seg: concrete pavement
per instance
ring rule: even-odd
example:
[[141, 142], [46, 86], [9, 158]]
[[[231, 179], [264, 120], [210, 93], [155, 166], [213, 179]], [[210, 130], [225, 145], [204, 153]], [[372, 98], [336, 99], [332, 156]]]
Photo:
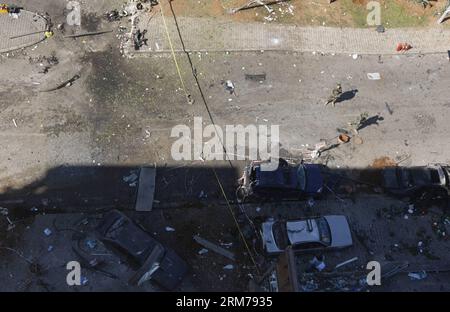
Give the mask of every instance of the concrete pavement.
[[[374, 28], [367, 29], [351, 28], [317, 27], [301, 27], [293, 25], [279, 25], [259, 23], [239, 23], [206, 18], [177, 17], [178, 23], [183, 38], [185, 46], [188, 51], [257, 51], [261, 50], [334, 53], [383, 54], [394, 54], [397, 44], [405, 41], [414, 47], [409, 53], [440, 53], [445, 52], [449, 49], [450, 37], [450, 29], [440, 27], [413, 29], [388, 29], [383, 33], [376, 32]], [[138, 25], [139, 29], [148, 29], [148, 46], [137, 52], [129, 44], [127, 51], [132, 54], [159, 52], [170, 52], [170, 47], [162, 17], [158, 12], [154, 17], [141, 16]], [[165, 18], [175, 51], [183, 51], [173, 18], [170, 16]]]

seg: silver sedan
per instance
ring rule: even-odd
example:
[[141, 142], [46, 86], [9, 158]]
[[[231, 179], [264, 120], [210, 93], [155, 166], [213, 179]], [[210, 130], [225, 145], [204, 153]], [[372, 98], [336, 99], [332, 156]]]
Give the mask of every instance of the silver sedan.
[[353, 243], [350, 228], [346, 217], [341, 215], [331, 215], [321, 217], [303, 220], [296, 220], [282, 221], [268, 220], [262, 224], [261, 232], [264, 248], [268, 254], [278, 254], [283, 252], [287, 247], [291, 245], [294, 251], [305, 251], [309, 250], [343, 248], [351, 246]]

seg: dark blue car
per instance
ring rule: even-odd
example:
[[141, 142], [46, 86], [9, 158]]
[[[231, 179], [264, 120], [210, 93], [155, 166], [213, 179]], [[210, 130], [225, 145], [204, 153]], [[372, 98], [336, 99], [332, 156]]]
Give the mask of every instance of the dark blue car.
[[285, 160], [280, 159], [279, 165], [276, 170], [264, 170], [264, 162], [253, 162], [246, 168], [241, 189], [244, 196], [254, 196], [266, 198], [291, 198], [318, 197], [322, 193], [324, 182], [322, 174], [322, 165], [312, 164], [289, 165]]

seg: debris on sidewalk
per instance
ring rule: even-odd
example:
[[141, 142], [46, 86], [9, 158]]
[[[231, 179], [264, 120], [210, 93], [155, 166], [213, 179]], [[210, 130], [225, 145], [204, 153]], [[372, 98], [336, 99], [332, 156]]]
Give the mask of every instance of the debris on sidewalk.
[[398, 43], [396, 49], [397, 52], [405, 52], [411, 49], [413, 47], [410, 44], [406, 43]]
[[196, 242], [204, 247], [217, 253], [229, 259], [234, 261], [235, 257], [233, 253], [221, 247], [220, 247], [213, 243], [197, 235], [196, 234], [193, 238]]
[[131, 175], [125, 176], [121, 179], [126, 183], [128, 183], [130, 187], [132, 187], [136, 186], [138, 178], [138, 175], [136, 173], [132, 172], [129, 174]]
[[209, 252], [209, 250], [205, 248], [202, 248], [202, 249], [198, 251], [199, 256], [200, 255], [203, 255]]
[[6, 208], [4, 208], [0, 207], [0, 214], [4, 216], [5, 216], [6, 219], [8, 223], [7, 230], [8, 231], [10, 231], [15, 228], [15, 224], [11, 220], [9, 217], [9, 210]]
[[119, 12], [118, 10], [110, 10], [112, 11], [105, 12], [104, 16], [105, 20], [106, 18], [109, 22], [118, 21], [123, 17], [126, 16], [127, 13], [122, 11], [123, 12]]
[[138, 29], [137, 29], [133, 35], [134, 49], [136, 50], [140, 50], [141, 47], [148, 44], [147, 43], [148, 39], [145, 38], [145, 34], [147, 33], [147, 30], [140, 31], [142, 30]]
[[385, 27], [383, 25], [379, 25], [376, 27], [376, 31], [379, 33], [384, 33], [385, 31]]
[[338, 137], [338, 142], [341, 143], [348, 143], [350, 140], [350, 136], [346, 134], [340, 134]]
[[352, 258], [346, 261], [340, 263], [335, 266], [335, 269], [337, 269], [341, 267], [349, 264], [358, 260], [358, 257], [353, 257], [355, 258]]
[[62, 38], [76, 38], [88, 36], [92, 36], [104, 34], [113, 32], [113, 30], [103, 30], [105, 31], [88, 32], [78, 34], [68, 35], [67, 35]]
[[367, 73], [367, 76], [369, 80], [380, 80], [381, 78], [380, 74], [377, 72], [373, 73]]
[[450, 3], [448, 3], [446, 8], [442, 13], [440, 17], [437, 22], [439, 24], [440, 24], [450, 16]]
[[322, 255], [318, 257], [314, 256], [312, 260], [310, 262], [311, 268], [315, 268], [316, 270], [320, 272], [320, 271], [324, 270], [326, 266], [325, 261], [324, 263], [325, 257]]
[[268, 6], [270, 5], [277, 4], [283, 2], [290, 1], [288, 0], [253, 0], [240, 7], [229, 9], [228, 10], [229, 14], [234, 14], [240, 11], [259, 7], [264, 6], [269, 13], [273, 13], [273, 9]]
[[424, 271], [420, 271], [422, 272], [412, 272], [408, 273], [408, 278], [409, 276], [411, 280], [421, 280], [426, 278], [427, 277], [427, 273]]
[[225, 87], [225, 90], [229, 92], [230, 94], [234, 94], [235, 92], [235, 87], [232, 81], [230, 80], [225, 80], [227, 81], [222, 81], [222, 85], [226, 86]]
[[266, 74], [264, 73], [262, 74], [245, 74], [245, 80], [247, 80], [261, 82], [266, 80]]
[[201, 190], [198, 196], [199, 199], [203, 200], [208, 198], [208, 196], [206, 192], [202, 190]]
[[41, 92], [48, 92], [55, 91], [61, 89], [65, 87], [69, 87], [73, 85], [74, 82], [80, 78], [80, 75], [77, 74], [73, 76], [73, 77], [66, 81], [54, 88], [46, 90], [40, 91]]

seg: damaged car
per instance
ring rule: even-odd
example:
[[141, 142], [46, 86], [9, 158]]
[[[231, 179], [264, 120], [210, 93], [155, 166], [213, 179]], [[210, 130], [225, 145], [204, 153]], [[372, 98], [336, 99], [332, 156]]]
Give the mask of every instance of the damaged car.
[[152, 237], [144, 230], [122, 213], [116, 210], [112, 210], [105, 215], [97, 228], [99, 238], [106, 247], [116, 254], [127, 263], [136, 271], [130, 280], [130, 284], [135, 284], [139, 285], [148, 280], [154, 281], [162, 287], [168, 290], [173, 290], [179, 285], [185, 276], [188, 270], [188, 265], [172, 250], [162, 245]]
[[387, 192], [395, 195], [406, 196], [421, 196], [425, 193], [433, 194], [437, 197], [447, 196], [450, 184], [449, 180], [450, 166], [446, 166], [437, 164], [431, 164], [426, 166], [404, 167], [387, 167], [382, 170], [382, 186]]
[[340, 249], [352, 246], [353, 242], [349, 224], [346, 217], [342, 215], [329, 215], [327, 216], [319, 217], [302, 220], [281, 220], [277, 221], [272, 219], [268, 220], [261, 225], [261, 234], [264, 251], [269, 255], [276, 255], [285, 251], [288, 246], [292, 246], [293, 252], [302, 252], [318, 250], [325, 250]]
[[244, 174], [240, 181], [241, 184], [239, 188], [238, 197], [240, 199], [251, 196], [263, 198], [285, 198], [298, 199], [308, 197], [319, 197], [322, 193], [324, 185], [324, 181], [322, 173], [323, 165], [313, 164], [290, 164], [285, 160], [280, 158], [277, 168], [272, 168], [269, 161], [253, 161], [250, 165], [245, 168]]

